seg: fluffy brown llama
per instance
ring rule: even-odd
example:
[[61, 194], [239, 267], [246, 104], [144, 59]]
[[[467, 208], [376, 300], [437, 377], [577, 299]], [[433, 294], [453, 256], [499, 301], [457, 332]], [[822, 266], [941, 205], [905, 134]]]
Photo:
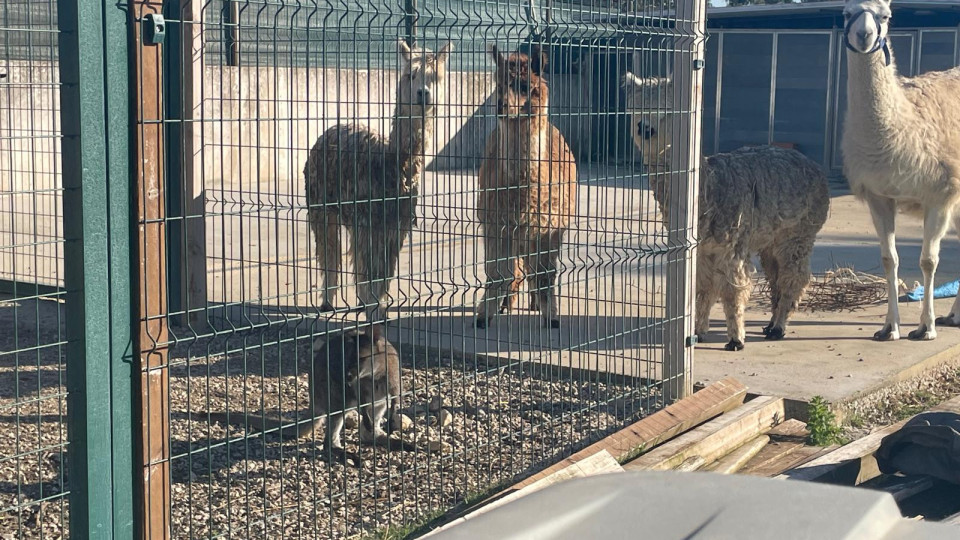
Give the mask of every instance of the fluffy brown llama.
[[[698, 198], [699, 208], [695, 325], [697, 336], [704, 337], [708, 331], [710, 310], [719, 298], [724, 306], [728, 337], [727, 350], [743, 350], [745, 337], [744, 312], [752, 288], [751, 255], [758, 254], [770, 286], [772, 317], [763, 332], [768, 339], [783, 339], [790, 315], [797, 309], [801, 297], [810, 280], [810, 258], [816, 237], [826, 220], [829, 208], [829, 191], [826, 176], [817, 164], [797, 151], [771, 146], [758, 146], [703, 158]], [[656, 169], [669, 162], [671, 137], [672, 85], [669, 78], [639, 78], [628, 72], [625, 81], [628, 111], [633, 115], [633, 139], [642, 154], [646, 166]], [[664, 221], [668, 222], [670, 187], [668, 174], [650, 174], [651, 187]]]
[[576, 162], [560, 131], [548, 121], [549, 89], [542, 75], [547, 61], [546, 55], [535, 46], [530, 55], [517, 52], [502, 55], [494, 45], [489, 52], [496, 62], [497, 128], [487, 139], [485, 157], [480, 170], [477, 215], [484, 234], [486, 283], [484, 294], [476, 312], [476, 326], [484, 329], [496, 314], [507, 312], [515, 305], [517, 291], [524, 280], [532, 282], [531, 307], [540, 311], [545, 326], [559, 328], [559, 316], [555, 292], [559, 255], [564, 235], [576, 205]]
[[329, 128], [317, 141], [310, 152], [304, 171], [310, 224], [316, 240], [318, 261], [323, 271], [324, 296], [321, 311], [333, 311], [333, 298], [339, 285], [342, 254], [339, 228], [345, 227], [349, 235], [358, 297], [370, 320], [378, 320], [385, 315], [389, 286], [396, 273], [400, 250], [416, 222], [416, 206], [421, 172], [432, 135], [445, 72], [445, 65], [453, 46], [450, 42], [436, 53], [420, 48], [411, 48], [401, 40], [398, 44], [402, 65], [396, 92], [397, 96], [391, 131], [388, 140], [365, 126], [357, 124], [342, 124]]

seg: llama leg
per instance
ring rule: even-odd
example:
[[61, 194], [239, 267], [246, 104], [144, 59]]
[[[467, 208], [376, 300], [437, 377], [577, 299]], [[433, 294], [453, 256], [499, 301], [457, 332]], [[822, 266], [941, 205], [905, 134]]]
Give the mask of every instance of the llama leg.
[[323, 274], [323, 301], [319, 310], [326, 312], [334, 310], [333, 299], [339, 284], [342, 255], [341, 249], [340, 230], [341, 226], [338, 213], [331, 211], [324, 211], [318, 208], [316, 218], [310, 219], [315, 238], [318, 262], [321, 266]]
[[475, 324], [477, 328], [485, 328], [502, 305], [505, 297], [510, 294], [510, 286], [515, 279], [516, 261], [510, 250], [510, 240], [505, 237], [507, 230], [502, 227], [490, 227], [496, 232], [502, 232], [505, 236], [485, 235], [485, 266], [486, 280], [484, 294], [477, 308]]
[[916, 340], [932, 340], [936, 338], [934, 303], [934, 295], [933, 295], [935, 275], [939, 260], [940, 244], [947, 230], [950, 214], [950, 209], [940, 207], [926, 209], [924, 219], [923, 242], [920, 261], [920, 266], [923, 273], [925, 295], [922, 300], [922, 308], [920, 326], [908, 334], [909, 339]]
[[395, 225], [384, 230], [362, 230], [354, 237], [354, 266], [357, 279], [357, 294], [369, 321], [381, 321], [386, 315], [389, 288], [396, 274], [400, 251], [405, 240], [406, 233]]
[[697, 284], [696, 301], [695, 330], [698, 340], [703, 341], [709, 332], [710, 318], [710, 312], [719, 297], [716, 275], [716, 258], [701, 251], [698, 255], [697, 266]]
[[775, 255], [771, 249], [766, 249], [759, 252], [761, 265], [764, 271], [770, 291], [771, 307], [771, 321], [761, 330], [765, 336], [770, 334], [771, 329], [775, 327], [776, 314], [781, 296], [781, 291], [779, 287], [778, 280], [779, 265]]
[[535, 241], [525, 247], [527, 269], [534, 272], [534, 280], [538, 305], [544, 325], [550, 328], [560, 328], [559, 312], [556, 297], [557, 269], [563, 231], [552, 231], [546, 234], [539, 235]]
[[888, 286], [888, 308], [884, 327], [874, 334], [874, 339], [880, 341], [887, 341], [898, 340], [900, 336], [899, 327], [900, 321], [898, 307], [898, 269], [899, 259], [895, 243], [895, 230], [896, 204], [894, 200], [867, 193], [866, 199], [879, 240], [881, 255], [881, 260]]
[[805, 240], [799, 240], [795, 238], [789, 238], [782, 245], [778, 246], [775, 255], [777, 259], [778, 271], [776, 285], [779, 297], [774, 307], [771, 325], [766, 333], [767, 339], [772, 340], [782, 339], [785, 335], [788, 320], [798, 307], [801, 296], [809, 283], [811, 276], [809, 259], [813, 249], [813, 239]]
[[736, 258], [730, 262], [721, 278], [721, 284], [720, 291], [726, 318], [728, 336], [730, 340], [724, 348], [728, 351], [738, 351], [744, 348], [745, 335], [744, 322], [744, 309], [749, 299], [751, 282], [744, 259]]
[[[935, 324], [940, 325], [954, 327], [960, 327], [960, 294], [958, 294], [954, 301], [949, 314], [945, 317], [940, 317], [936, 319]], [[953, 216], [953, 223], [956, 235], [960, 236], [960, 214]]]
[[[519, 291], [522, 286], [524, 279], [524, 270], [521, 261], [518, 259], [515, 264], [514, 280], [511, 283], [509, 289], [509, 294], [504, 298], [500, 308], [499, 313], [503, 314], [510, 313], [516, 307]], [[533, 297], [535, 293], [531, 292], [531, 297]], [[531, 303], [531, 310], [533, 308]]]

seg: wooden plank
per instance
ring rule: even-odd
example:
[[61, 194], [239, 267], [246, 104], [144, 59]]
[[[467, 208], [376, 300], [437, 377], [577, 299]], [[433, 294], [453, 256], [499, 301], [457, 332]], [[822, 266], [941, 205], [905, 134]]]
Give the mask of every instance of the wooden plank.
[[510, 488], [511, 491], [520, 489], [573, 464], [604, 450], [621, 462], [629, 459], [643, 451], [649, 449], [715, 417], [736, 408], [742, 404], [746, 393], [746, 387], [732, 377], [725, 377], [700, 391], [657, 412], [609, 436], [519, 483]]
[[742, 474], [767, 477], [776, 475], [791, 467], [794, 460], [789, 456], [805, 446], [805, 440], [808, 433], [806, 424], [797, 420], [791, 419], [773, 428], [768, 434], [772, 441], [756, 455], [742, 470]]
[[715, 460], [761, 434], [765, 433], [782, 421], [784, 417], [783, 399], [765, 396], [746, 403], [741, 407], [699, 427], [679, 437], [624, 465], [625, 470], [665, 470], [674, 468], [690, 457], [699, 455], [707, 461]]
[[170, 538], [170, 510], [171, 506], [170, 467], [169, 407], [167, 358], [168, 348], [166, 272], [166, 252], [164, 170], [164, 135], [161, 121], [164, 117], [162, 94], [162, 47], [143, 43], [142, 21], [149, 14], [162, 14], [162, 0], [135, 0], [130, 11], [130, 34], [134, 80], [134, 112], [136, 124], [134, 129], [135, 173], [134, 181], [139, 232], [135, 259], [138, 263], [138, 313], [140, 328], [136, 346], [139, 353], [140, 391], [137, 396], [142, 423], [139, 455], [143, 481], [139, 523], [142, 537], [157, 540]]
[[[838, 449], [785, 472], [777, 478], [848, 484], [856, 485], [877, 475], [875, 459], [871, 458], [884, 437], [897, 431], [911, 419], [912, 417], [878, 430], [858, 440], [843, 446]], [[940, 411], [960, 413], [960, 395], [929, 409], [933, 411]]]
[[693, 456], [688, 458], [675, 468], [676, 471], [683, 472], [690, 472], [695, 471], [701, 468], [706, 462], [704, 458], [700, 456]]
[[898, 503], [918, 494], [928, 490], [934, 486], [934, 481], [931, 477], [921, 476], [912, 476], [906, 477], [890, 476], [888, 481], [877, 487], [881, 490], [891, 494]]
[[779, 459], [771, 462], [761, 471], [757, 471], [754, 475], [768, 477], [774, 477], [785, 471], [798, 466], [806, 462], [816, 458], [839, 447], [835, 445], [828, 448], [824, 448], [813, 446], [801, 446], [786, 454]]
[[770, 439], [768, 435], [762, 435], [750, 441], [749, 441], [712, 464], [705, 470], [722, 474], [732, 474], [738, 471], [766, 446]]
[[490, 503], [485, 505], [470, 513], [429, 532], [420, 538], [425, 538], [473, 518], [484, 513], [553, 484], [574, 478], [591, 476], [601, 474], [623, 472], [623, 467], [605, 450], [597, 453], [569, 466], [555, 472], [517, 491], [508, 494]]

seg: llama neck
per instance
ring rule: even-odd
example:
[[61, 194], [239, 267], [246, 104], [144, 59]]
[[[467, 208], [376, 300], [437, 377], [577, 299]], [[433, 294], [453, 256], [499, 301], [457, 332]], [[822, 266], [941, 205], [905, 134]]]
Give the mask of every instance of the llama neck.
[[400, 169], [402, 186], [407, 191], [416, 190], [427, 150], [427, 141], [432, 131], [432, 119], [428, 117], [413, 116], [398, 109], [394, 113], [391, 132], [389, 138], [389, 151], [391, 159], [395, 159]]
[[847, 92], [848, 102], [848, 119], [857, 118], [856, 122], [848, 123], [850, 127], [857, 127], [871, 131], [876, 136], [885, 132], [900, 131], [902, 124], [903, 115], [909, 103], [900, 84], [892, 52], [890, 66], [885, 65], [884, 51], [879, 51], [869, 54], [862, 54], [847, 50], [848, 68]]
[[546, 115], [539, 115], [532, 118], [521, 119], [507, 118], [498, 119], [500, 136], [501, 154], [505, 156], [514, 155], [527, 158], [530, 164], [535, 164], [540, 160], [540, 156], [546, 153], [545, 145], [547, 130], [549, 123]]

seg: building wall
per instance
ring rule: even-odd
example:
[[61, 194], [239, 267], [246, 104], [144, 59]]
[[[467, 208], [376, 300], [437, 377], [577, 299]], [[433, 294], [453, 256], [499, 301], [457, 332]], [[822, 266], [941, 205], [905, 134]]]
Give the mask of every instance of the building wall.
[[[703, 152], [707, 155], [732, 150], [745, 145], [783, 143], [792, 144], [800, 151], [832, 172], [839, 174], [842, 167], [839, 143], [846, 106], [846, 57], [841, 30], [812, 30], [716, 29], [710, 31], [707, 47], [707, 68], [704, 86]], [[958, 65], [958, 30], [954, 28], [898, 28], [891, 32], [891, 44], [901, 75], [910, 76], [929, 71], [947, 69]]]

